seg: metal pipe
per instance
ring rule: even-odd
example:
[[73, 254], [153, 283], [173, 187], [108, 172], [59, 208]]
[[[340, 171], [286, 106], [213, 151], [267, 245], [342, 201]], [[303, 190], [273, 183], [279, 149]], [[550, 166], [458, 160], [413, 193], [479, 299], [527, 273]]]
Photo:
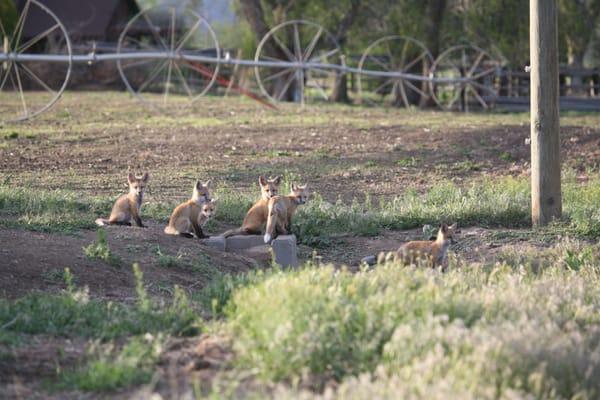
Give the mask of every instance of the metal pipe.
[[374, 71], [333, 64], [328, 64], [308, 62], [270, 61], [260, 61], [226, 58], [219, 58], [206, 56], [165, 52], [142, 52], [97, 54], [93, 53], [86, 55], [72, 55], [20, 54], [14, 53], [0, 53], [0, 62], [6, 61], [27, 62], [57, 62], [90, 63], [103, 61], [149, 59], [163, 59], [184, 60], [212, 64], [257, 67], [286, 68], [308, 70], [314, 68], [334, 70], [344, 73], [354, 73], [377, 77], [396, 78], [414, 81], [429, 81], [439, 83], [459, 83], [472, 81], [469, 77], [453, 78], [436, 78], [400, 72], [384, 71]]

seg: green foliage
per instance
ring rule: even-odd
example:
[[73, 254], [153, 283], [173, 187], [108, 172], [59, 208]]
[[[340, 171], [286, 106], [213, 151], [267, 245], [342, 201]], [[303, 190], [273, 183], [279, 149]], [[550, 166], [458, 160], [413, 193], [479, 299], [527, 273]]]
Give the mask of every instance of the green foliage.
[[87, 199], [76, 193], [62, 190], [47, 191], [38, 189], [32, 189], [25, 187], [12, 187], [0, 185], [0, 226], [22, 226], [31, 230], [51, 232], [71, 232], [77, 229], [94, 227], [94, 216], [110, 210], [111, 201], [107, 199], [101, 201], [93, 199]]
[[42, 294], [32, 294], [14, 301], [0, 299], [0, 326], [7, 324], [5, 330], [20, 334], [46, 334], [70, 337], [79, 336], [106, 340], [131, 335], [162, 332], [180, 335], [194, 334], [198, 331], [199, 321], [195, 311], [188, 302], [183, 292], [177, 287], [170, 305], [156, 304], [149, 299], [143, 285], [141, 272], [138, 267], [135, 271], [137, 282], [138, 308], [132, 308], [122, 304], [90, 299], [85, 289], [77, 290], [70, 283], [66, 292], [60, 295]]
[[106, 262], [112, 265], [118, 265], [122, 262], [119, 257], [111, 252], [108, 243], [106, 239], [106, 232], [102, 229], [97, 230], [97, 241], [96, 241], [85, 247], [83, 247], [83, 251], [87, 258], [92, 259], [98, 259]]
[[[98, 349], [96, 354], [92, 354], [92, 359], [81, 367], [63, 372], [59, 374], [59, 382], [56, 386], [61, 389], [75, 389], [85, 391], [111, 391], [136, 384], [148, 382], [152, 376], [154, 366], [162, 350], [162, 338], [148, 335], [144, 337], [134, 337], [119, 351], [114, 350], [114, 346], [110, 345], [105, 349]], [[92, 348], [92, 352], [96, 349]]]
[[[227, 329], [234, 341], [238, 369], [256, 371], [262, 379], [270, 381], [296, 381], [304, 378], [318, 387], [332, 377], [341, 384], [328, 398], [424, 398], [503, 398], [507, 396], [542, 398], [594, 398], [600, 395], [596, 382], [600, 377], [600, 265], [597, 258], [585, 258], [577, 272], [554, 264], [535, 272], [526, 265], [490, 264], [482, 268], [475, 265], [453, 268], [447, 274], [387, 264], [354, 273], [327, 267], [308, 266], [301, 270], [275, 273], [256, 283], [236, 290], [227, 311]], [[289, 395], [278, 398], [295, 397], [292, 390]]]

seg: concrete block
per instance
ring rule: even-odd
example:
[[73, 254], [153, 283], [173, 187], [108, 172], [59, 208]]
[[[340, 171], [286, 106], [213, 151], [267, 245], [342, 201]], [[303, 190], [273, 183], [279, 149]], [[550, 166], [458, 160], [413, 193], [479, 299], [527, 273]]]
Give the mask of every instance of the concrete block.
[[372, 255], [370, 255], [363, 258], [362, 257], [361, 264], [363, 263], [366, 264], [370, 266], [374, 265], [377, 263], [377, 259], [376, 256]]
[[257, 246], [261, 246], [265, 245], [262, 235], [239, 235], [235, 236], [232, 236], [226, 239], [226, 250], [229, 251], [243, 250]]
[[201, 240], [202, 244], [219, 250], [220, 251], [226, 251], [226, 243], [227, 241], [225, 237], [221, 236], [211, 236], [210, 238], [204, 239]]
[[297, 250], [296, 239], [295, 235], [282, 235], [274, 239], [271, 243], [275, 263], [280, 265], [283, 267], [294, 267], [298, 266]]

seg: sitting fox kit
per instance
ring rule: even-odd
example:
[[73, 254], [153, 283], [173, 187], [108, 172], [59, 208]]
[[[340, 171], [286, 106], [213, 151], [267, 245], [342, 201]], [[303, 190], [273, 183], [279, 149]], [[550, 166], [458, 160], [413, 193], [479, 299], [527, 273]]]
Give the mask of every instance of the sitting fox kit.
[[439, 229], [435, 241], [413, 241], [406, 243], [399, 248], [396, 253], [396, 258], [400, 260], [407, 265], [414, 264], [418, 266], [421, 262], [428, 266], [435, 268], [441, 266], [444, 271], [448, 266], [447, 252], [451, 244], [455, 242], [454, 237], [458, 232], [456, 224], [449, 226], [443, 223]]
[[226, 238], [236, 235], [260, 235], [267, 221], [268, 203], [270, 198], [277, 195], [279, 186], [281, 182], [281, 177], [279, 176], [269, 180], [260, 175], [259, 179], [259, 183], [261, 190], [261, 199], [254, 204], [247, 213], [240, 228], [229, 230], [222, 235]]
[[99, 218], [95, 221], [97, 225], [101, 226], [106, 225], [131, 225], [132, 218], [138, 227], [144, 227], [140, 215], [144, 191], [149, 179], [149, 174], [145, 173], [140, 177], [135, 176], [132, 172], [128, 174], [129, 193], [121, 196], [117, 199], [113, 207], [110, 215], [108, 219]]
[[286, 196], [275, 196], [268, 200], [268, 210], [266, 226], [266, 231], [264, 237], [264, 243], [270, 243], [278, 234], [287, 235], [291, 229], [291, 219], [298, 206], [305, 204], [308, 199], [309, 193], [306, 185], [302, 186], [292, 184], [292, 190], [290, 194]]
[[211, 180], [203, 184], [198, 180], [194, 186], [192, 198], [176, 207], [172, 213], [168, 225], [165, 227], [164, 232], [171, 235], [178, 235], [191, 238], [193, 233], [199, 238], [209, 238], [204, 233], [202, 229], [203, 225], [211, 218], [215, 210], [216, 204], [216, 199], [210, 199], [210, 192]]

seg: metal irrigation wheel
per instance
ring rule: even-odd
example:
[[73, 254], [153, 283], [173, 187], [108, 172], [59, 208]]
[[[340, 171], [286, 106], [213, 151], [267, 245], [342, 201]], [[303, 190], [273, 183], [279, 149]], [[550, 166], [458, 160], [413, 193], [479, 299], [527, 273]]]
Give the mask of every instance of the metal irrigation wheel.
[[[278, 25], [273, 28], [263, 37], [258, 46], [255, 56], [255, 61], [281, 62], [333, 64], [342, 68], [346, 65], [339, 45], [333, 36], [321, 26], [313, 22], [302, 20], [291, 20]], [[255, 66], [256, 80], [263, 95], [274, 101], [291, 100], [304, 104], [308, 100], [320, 99], [328, 100], [339, 83], [342, 75], [340, 70], [311, 67], [300, 65], [296, 66]]]
[[[487, 109], [492, 107], [498, 96], [496, 81], [501, 64], [497, 59], [493, 58], [485, 51], [472, 45], [459, 45], [450, 48], [439, 55], [432, 67], [430, 75], [434, 79], [430, 81], [430, 91], [435, 102], [443, 109], [457, 111], [467, 111], [478, 108]], [[439, 78], [446, 81], [434, 81]]]
[[[204, 56], [220, 59], [220, 48], [214, 31], [205, 19], [190, 9], [179, 10], [175, 7], [165, 5], [150, 8], [140, 12], [127, 23], [118, 41], [117, 54], [137, 53], [137, 57], [117, 60], [117, 66], [122, 79], [129, 91], [145, 104], [162, 109], [189, 105], [205, 94], [211, 87], [218, 75], [219, 65], [186, 60], [186, 56]], [[155, 53], [144, 58], [142, 53]]]
[[[52, 11], [36, 0], [26, 0], [14, 26], [5, 26], [0, 18], [0, 120], [4, 122], [20, 121], [36, 116], [51, 107], [60, 97], [68, 82], [72, 65], [72, 57], [71, 44], [65, 27]], [[43, 56], [58, 56], [53, 60], [41, 59], [33, 60], [40, 52], [47, 53]], [[61, 42], [62, 46], [54, 45]], [[3, 20], [7, 23], [8, 19]]]
[[[370, 44], [361, 57], [359, 64], [359, 70], [408, 73], [418, 75], [427, 76], [433, 63], [433, 57], [424, 44], [410, 37], [393, 35], [381, 38]], [[394, 77], [381, 77], [363, 74], [358, 74], [357, 81], [361, 101], [373, 104], [382, 103], [401, 105], [408, 107], [430, 97], [427, 84], [422, 81], [412, 81], [404, 78]]]

